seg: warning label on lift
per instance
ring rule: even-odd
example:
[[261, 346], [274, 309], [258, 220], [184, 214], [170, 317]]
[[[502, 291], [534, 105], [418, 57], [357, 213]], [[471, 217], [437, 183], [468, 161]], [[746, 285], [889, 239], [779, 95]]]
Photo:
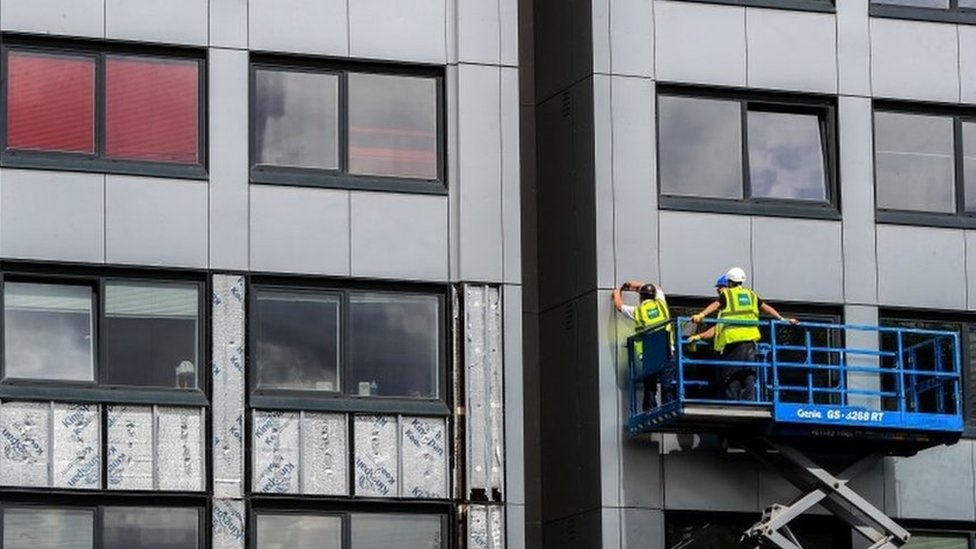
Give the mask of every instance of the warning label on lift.
[[961, 417], [953, 415], [918, 413], [904, 413], [896, 411], [885, 411], [871, 410], [863, 407], [831, 405], [819, 405], [784, 403], [777, 403], [774, 408], [774, 417], [777, 422], [785, 422], [845, 426], [922, 429], [931, 430], [961, 430]]

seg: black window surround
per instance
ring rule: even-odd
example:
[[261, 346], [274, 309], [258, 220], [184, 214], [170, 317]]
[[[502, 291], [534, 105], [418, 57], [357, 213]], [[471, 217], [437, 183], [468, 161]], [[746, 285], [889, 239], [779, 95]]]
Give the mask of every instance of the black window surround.
[[[447, 193], [446, 131], [445, 98], [443, 68], [432, 66], [383, 64], [329, 59], [294, 58], [281, 56], [252, 56], [249, 82], [249, 125], [250, 129], [249, 148], [250, 183], [255, 184], [268, 184], [362, 190], [442, 195]], [[349, 74], [370, 76], [411, 77], [418, 79], [429, 79], [434, 83], [436, 107], [436, 177], [430, 178], [384, 175], [351, 174], [349, 167], [350, 132], [349, 127], [350, 109]], [[335, 77], [338, 81], [337, 116], [337, 168], [313, 168], [259, 163], [256, 126], [257, 114], [256, 87], [258, 71], [276, 71]]]
[[[660, 209], [720, 213], [748, 214], [776, 217], [841, 220], [840, 207], [836, 106], [836, 98], [814, 95], [717, 88], [672, 84], [659, 84], [657, 96], [656, 149], [658, 161], [657, 184]], [[740, 146], [742, 198], [729, 198], [668, 194], [663, 190], [661, 162], [662, 147], [661, 98], [668, 98], [709, 100], [739, 104]], [[760, 113], [814, 116], [818, 117], [821, 152], [823, 156], [824, 201], [757, 197], [753, 196], [750, 182], [749, 113]]]
[[[0, 106], [0, 165], [6, 167], [164, 177], [200, 180], [207, 180], [208, 120], [207, 66], [205, 50], [174, 46], [163, 47], [126, 43], [99, 42], [73, 39], [51, 39], [5, 33], [0, 40], [4, 70]], [[196, 135], [197, 139], [196, 156], [199, 162], [192, 164], [106, 158], [105, 153], [106, 125], [106, 76], [105, 61], [107, 56], [119, 56], [161, 61], [195, 62], [198, 66], [196, 95], [197, 115]], [[95, 149], [93, 154], [64, 152], [7, 149], [8, 97], [7, 59], [11, 51], [30, 53], [95, 58], [94, 133]]]
[[[203, 275], [189, 272], [163, 272], [136, 270], [74, 269], [40, 266], [8, 265], [0, 275], [0, 337], [7, 332], [5, 324], [7, 311], [4, 301], [7, 284], [38, 285], [89, 289], [91, 293], [90, 318], [90, 352], [93, 371], [91, 380], [33, 379], [28, 377], [8, 378], [4, 375], [0, 387], [0, 399], [42, 399], [66, 402], [86, 402], [204, 406], [208, 405], [209, 323], [208, 286]], [[184, 334], [195, 339], [196, 360], [192, 362], [195, 387], [179, 388], [179, 373], [186, 374], [189, 367], [181, 364], [183, 370], [174, 370], [174, 388], [151, 384], [138, 385], [107, 384], [108, 333], [106, 329], [106, 288], [110, 286], [120, 287], [135, 286], [149, 286], [162, 289], [176, 288], [196, 290], [196, 334]], [[7, 369], [6, 361], [7, 345], [2, 345], [3, 370]]]
[[683, 0], [689, 2], [730, 5], [739, 6], [767, 8], [797, 11], [824, 12], [832, 13], [836, 11], [835, 8], [834, 0]]
[[972, 6], [963, 6], [961, 0], [947, 0], [949, 5], [948, 9], [926, 7], [893, 5], [874, 2], [870, 2], [870, 16], [875, 17], [925, 21], [970, 24], [976, 24], [976, 3]]
[[872, 116], [873, 158], [875, 178], [876, 221], [880, 223], [957, 228], [976, 228], [976, 211], [966, 211], [965, 172], [965, 163], [963, 132], [963, 123], [976, 123], [976, 109], [964, 106], [906, 103], [891, 101], [874, 101], [873, 115], [885, 113], [952, 118], [954, 197], [956, 211], [952, 213], [943, 213], [930, 211], [886, 208], [881, 207], [878, 202], [877, 135], [877, 123], [876, 116]]
[[[449, 414], [451, 398], [449, 379], [449, 324], [450, 314], [447, 287], [420, 283], [400, 283], [395, 286], [380, 283], [318, 280], [257, 275], [250, 277], [247, 304], [248, 367], [246, 371], [250, 407], [257, 409], [274, 409], [406, 414], [445, 416]], [[428, 372], [437, 376], [433, 386], [436, 396], [397, 396], [365, 395], [359, 383], [353, 378], [352, 351], [352, 338], [350, 334], [350, 300], [358, 295], [375, 295], [435, 298], [438, 306], [436, 372]], [[260, 368], [258, 354], [262, 317], [257, 304], [262, 293], [266, 296], [277, 294], [321, 296], [335, 299], [338, 321], [336, 349], [338, 385], [322, 389], [300, 388], [263, 388], [259, 386]]]

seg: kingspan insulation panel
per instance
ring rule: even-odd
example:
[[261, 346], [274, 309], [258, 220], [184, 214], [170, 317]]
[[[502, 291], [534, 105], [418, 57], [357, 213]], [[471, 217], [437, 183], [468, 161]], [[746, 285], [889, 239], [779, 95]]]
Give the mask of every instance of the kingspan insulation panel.
[[301, 489], [303, 494], [326, 495], [348, 495], [348, 435], [347, 416], [340, 414], [303, 413], [301, 417]]
[[468, 507], [467, 526], [468, 549], [504, 549], [504, 542], [505, 538], [504, 529], [505, 520], [504, 513], [504, 507], [500, 505], [487, 505], [473, 504]]
[[212, 545], [214, 549], [243, 549], [245, 537], [245, 512], [243, 500], [235, 500], [215, 499], [213, 503], [212, 520]]
[[294, 494], [300, 492], [299, 473], [301, 464], [300, 439], [300, 414], [296, 412], [268, 411], [255, 411], [253, 415], [254, 435], [252, 455], [254, 460], [252, 470], [253, 483], [252, 487], [255, 492], [265, 493]]
[[244, 318], [245, 288], [244, 276], [235, 275], [214, 275], [212, 301], [212, 338], [213, 360], [212, 373], [213, 457], [214, 493], [217, 497], [228, 498], [243, 497], [243, 441], [245, 354]]
[[399, 458], [396, 416], [364, 415], [354, 417], [355, 495], [378, 497], [396, 497], [398, 493], [398, 464]]
[[107, 485], [110, 490], [154, 490], [154, 471], [153, 408], [148, 406], [107, 406]]
[[401, 441], [402, 487], [401, 496], [409, 498], [436, 499], [448, 498], [447, 468], [447, 435], [446, 420], [439, 418], [401, 417]]
[[101, 453], [101, 419], [99, 406], [94, 404], [74, 404], [54, 403], [52, 407], [53, 479], [53, 486], [61, 488], [80, 489], [100, 489]]
[[464, 317], [464, 368], [466, 424], [466, 481], [469, 498], [473, 490], [483, 490], [485, 494], [502, 494], [504, 482], [504, 433], [503, 424], [504, 396], [503, 387], [501, 298], [498, 287], [479, 285], [465, 285], [462, 289]]
[[197, 408], [169, 407], [156, 407], [156, 457], [157, 489], [168, 491], [204, 491], [204, 410]]
[[48, 487], [51, 483], [50, 475], [51, 463], [50, 447], [51, 429], [51, 403], [23, 402], [4, 402], [0, 408], [0, 451], [0, 484], [11, 486]]

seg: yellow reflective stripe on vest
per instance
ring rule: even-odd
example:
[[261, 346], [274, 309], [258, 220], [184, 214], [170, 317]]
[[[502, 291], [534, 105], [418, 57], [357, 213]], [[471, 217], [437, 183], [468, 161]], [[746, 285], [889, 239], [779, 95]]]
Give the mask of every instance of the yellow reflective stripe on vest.
[[739, 286], [723, 289], [722, 294], [725, 300], [725, 306], [718, 314], [718, 320], [730, 320], [736, 323], [719, 324], [714, 339], [714, 349], [721, 352], [727, 344], [748, 341], [758, 341], [761, 337], [758, 325], [759, 316], [758, 305], [758, 296], [751, 290], [744, 287]]

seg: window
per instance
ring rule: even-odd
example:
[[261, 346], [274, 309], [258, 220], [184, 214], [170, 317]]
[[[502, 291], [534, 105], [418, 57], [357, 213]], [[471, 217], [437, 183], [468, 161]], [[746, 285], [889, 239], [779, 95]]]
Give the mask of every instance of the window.
[[906, 544], [902, 546], [905, 549], [970, 549], [971, 545], [971, 534], [955, 533], [912, 532], [910, 540]]
[[60, 387], [48, 387], [60, 395], [67, 384], [90, 390], [105, 387], [165, 390], [181, 390], [193, 395], [194, 403], [202, 403], [201, 376], [203, 351], [202, 282], [72, 277], [25, 277], [15, 273], [6, 275], [3, 285], [3, 385], [7, 393], [32, 386], [40, 391], [39, 382], [60, 382]]
[[837, 218], [833, 126], [834, 110], [830, 100], [724, 95], [694, 90], [672, 90], [658, 96], [658, 151], [660, 204], [664, 208], [795, 216]]
[[976, 118], [938, 111], [924, 112], [879, 107], [874, 112], [876, 201], [878, 210], [878, 220], [884, 222], [976, 227]]
[[4, 507], [3, 515], [2, 549], [33, 549], [43, 547], [55, 547], [67, 549], [126, 549], [137, 547], [149, 549], [197, 549], [202, 547], [201, 511], [196, 508], [152, 507], [123, 507], [109, 506], [85, 508], [52, 508], [25, 505]]
[[252, 292], [252, 355], [255, 368], [252, 381], [256, 405], [260, 405], [261, 397], [299, 399], [309, 407], [374, 410], [384, 401], [397, 400], [389, 409], [434, 412], [444, 412], [445, 328], [444, 297], [443, 293], [399, 292], [362, 289], [298, 288], [258, 285]]
[[339, 549], [385, 549], [391, 547], [402, 549], [447, 549], [446, 534], [446, 518], [442, 515], [412, 513], [408, 514], [348, 513], [322, 514], [275, 513], [259, 512], [256, 517], [256, 534], [252, 543], [252, 549], [317, 549], [325, 547]]
[[[732, 513], [700, 512], [679, 512], [665, 513], [665, 547], [672, 549], [736, 549], [749, 546], [742, 538], [743, 533], [759, 519], [758, 515], [748, 515]], [[851, 529], [838, 518], [826, 516], [802, 515], [788, 522], [790, 530], [802, 547], [810, 549], [849, 549], [852, 545]]]
[[13, 42], [4, 47], [6, 80], [3, 107], [6, 118], [3, 151], [3, 165], [16, 166], [204, 178], [204, 118], [203, 56], [185, 53], [163, 54], [139, 49], [119, 50], [96, 47], [61, 48], [42, 44]]
[[871, 0], [871, 8], [870, 12], [872, 16], [939, 21], [945, 22], [976, 23], [976, 0]]
[[371, 68], [342, 64], [321, 66], [272, 63], [252, 65], [251, 182], [432, 193], [445, 193], [442, 145], [443, 136], [441, 78], [437, 71]]
[[685, 0], [687, 1], [718, 4], [724, 4], [742, 6], [750, 6], [772, 8], [779, 8], [797, 10], [821, 12], [831, 12], [835, 11], [833, 0]]

